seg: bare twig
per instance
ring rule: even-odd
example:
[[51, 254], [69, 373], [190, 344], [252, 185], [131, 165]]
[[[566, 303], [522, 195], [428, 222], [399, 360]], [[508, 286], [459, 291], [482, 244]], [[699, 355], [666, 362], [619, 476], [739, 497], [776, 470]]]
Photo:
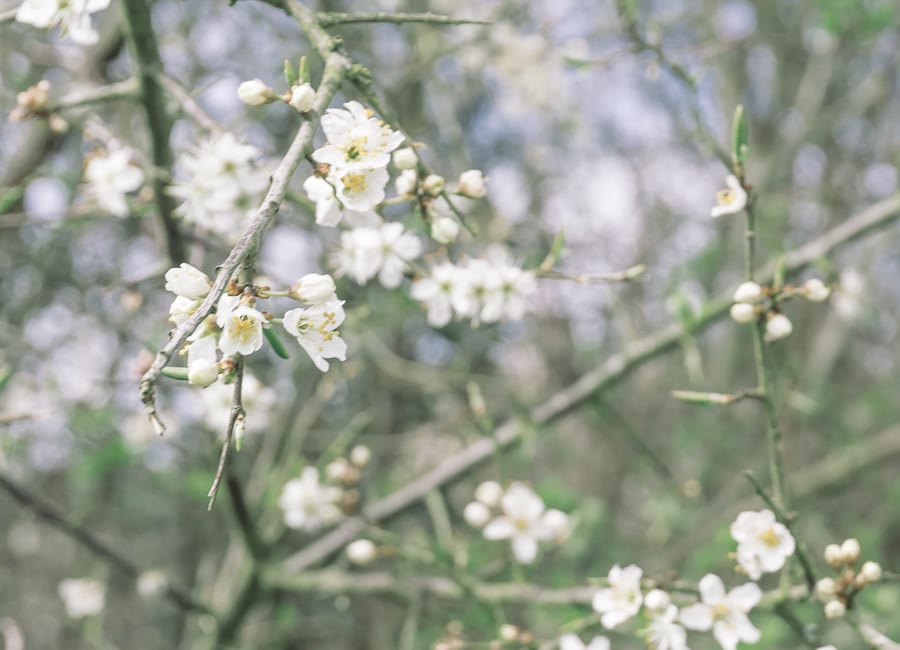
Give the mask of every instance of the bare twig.
[[331, 27], [336, 25], [362, 23], [426, 23], [444, 25], [489, 25], [490, 21], [471, 19], [462, 19], [428, 12], [416, 13], [392, 13], [384, 12], [362, 13], [328, 12], [319, 12], [316, 17], [320, 25], [325, 28]]
[[118, 99], [137, 99], [140, 86], [138, 78], [130, 78], [125, 80], [105, 85], [75, 90], [56, 100], [49, 102], [46, 108], [47, 113]]
[[[33, 494], [7, 476], [0, 474], [0, 487], [22, 505], [30, 510], [42, 519], [88, 549], [106, 562], [124, 573], [133, 579], [137, 579], [144, 570], [111, 545], [103, 541], [87, 529], [68, 520], [62, 512], [45, 500]], [[183, 609], [212, 615], [211, 610], [183, 589], [172, 585], [168, 579], [164, 595], [170, 600]]]
[[[726, 315], [732, 302], [730, 293], [705, 305], [699, 316], [689, 324], [673, 323], [629, 345], [625, 350], [610, 357], [599, 367], [588, 373], [532, 410], [531, 421], [539, 425], [547, 423], [564, 415], [587, 399], [606, 389], [645, 363], [679, 346], [686, 330], [690, 333], [699, 332]], [[510, 419], [496, 429], [492, 438], [481, 438], [405, 486], [371, 505], [364, 513], [366, 521], [381, 521], [399, 513], [418, 501], [434, 488], [457, 480], [475, 466], [491, 458], [496, 450], [517, 443], [521, 437], [521, 426], [518, 420]], [[900, 217], [900, 194], [896, 194], [873, 205], [812, 242], [785, 255], [785, 264], [787, 272], [796, 272], [841, 246], [877, 228], [886, 226]], [[294, 554], [285, 561], [287, 571], [300, 571], [321, 561], [351, 541], [365, 529], [367, 523], [360, 519], [351, 519]], [[774, 260], [757, 273], [757, 277], [764, 281], [771, 279], [775, 265]]]
[[208, 505], [208, 510], [212, 510], [219, 487], [223, 477], [228, 456], [237, 426], [242, 425], [241, 421], [245, 416], [242, 397], [244, 361], [242, 358], [237, 360], [235, 367], [235, 375], [232, 402], [228, 424], [220, 455], [218, 464], [213, 482], [208, 493], [209, 500]]
[[165, 88], [168, 93], [178, 101], [183, 111], [203, 128], [212, 133], [218, 133], [222, 132], [222, 128], [208, 115], [191, 95], [178, 81], [164, 73], [160, 72], [157, 77], [161, 85]]

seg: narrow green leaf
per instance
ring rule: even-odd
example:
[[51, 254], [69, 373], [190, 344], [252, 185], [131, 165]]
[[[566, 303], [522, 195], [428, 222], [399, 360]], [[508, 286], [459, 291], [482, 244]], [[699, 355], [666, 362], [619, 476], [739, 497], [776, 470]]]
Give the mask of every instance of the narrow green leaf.
[[289, 359], [289, 355], [286, 349], [271, 327], [263, 328], [264, 336], [278, 356], [284, 359]]
[[560, 230], [556, 235], [551, 245], [550, 251], [542, 263], [539, 268], [540, 271], [545, 272], [552, 270], [559, 260], [562, 254], [565, 243], [564, 231]]
[[188, 380], [188, 367], [172, 366], [165, 366], [161, 372], [162, 375], [173, 379], [184, 381]]
[[299, 83], [301, 84], [310, 82], [310, 77], [308, 61], [307, 57], [304, 54], [301, 58], [299, 62], [298, 71]]
[[773, 289], [779, 293], [784, 286], [786, 271], [786, 257], [782, 254], [777, 258], [773, 278]]
[[735, 171], [739, 171], [743, 166], [747, 160], [749, 151], [748, 146], [748, 134], [746, 120], [743, 105], [738, 105], [735, 110], [732, 127], [732, 160]]
[[292, 88], [297, 83], [298, 77], [296, 72], [293, 67], [291, 61], [286, 59], [284, 62], [284, 74], [286, 82], [289, 88]]

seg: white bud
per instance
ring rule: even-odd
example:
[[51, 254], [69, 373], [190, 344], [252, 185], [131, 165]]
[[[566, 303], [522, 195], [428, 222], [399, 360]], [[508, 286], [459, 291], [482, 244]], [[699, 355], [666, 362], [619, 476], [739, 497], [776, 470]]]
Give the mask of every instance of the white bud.
[[754, 304], [760, 301], [763, 297], [763, 290], [756, 282], [743, 282], [736, 290], [733, 297], [734, 302], [739, 303], [745, 303]]
[[359, 539], [349, 544], [346, 548], [346, 554], [349, 560], [354, 564], [362, 566], [367, 565], [374, 561], [377, 556], [377, 549], [374, 543], [367, 539]]
[[732, 319], [738, 323], [747, 324], [756, 320], [757, 315], [755, 307], [751, 304], [745, 303], [736, 303], [731, 308], [729, 313]]
[[519, 628], [513, 625], [509, 624], [505, 624], [500, 626], [499, 633], [500, 639], [504, 641], [516, 641], [519, 637]]
[[846, 607], [840, 600], [835, 600], [825, 603], [824, 612], [827, 619], [835, 619], [843, 617], [846, 612]]
[[825, 577], [817, 581], [815, 588], [815, 593], [821, 597], [828, 597], [833, 596], [836, 592], [836, 583], [834, 579], [829, 577]]
[[818, 303], [824, 301], [829, 297], [831, 289], [820, 280], [815, 278], [806, 281], [802, 287], [805, 296], [809, 301]]
[[877, 562], [871, 561], [867, 561], [862, 566], [860, 570], [860, 574], [864, 579], [866, 583], [878, 582], [882, 577], [882, 568]]
[[647, 593], [644, 599], [644, 603], [645, 607], [653, 612], [662, 612], [667, 609], [671, 602], [669, 594], [663, 590], [657, 589], [653, 589]]
[[834, 568], [840, 567], [843, 563], [843, 554], [840, 545], [834, 544], [828, 544], [824, 550], [824, 558], [827, 563]]
[[371, 450], [366, 445], [357, 445], [350, 451], [350, 462], [358, 468], [363, 468], [367, 466], [371, 459]]
[[557, 509], [550, 509], [545, 512], [541, 519], [541, 523], [551, 534], [557, 543], [563, 542], [569, 535], [571, 531], [570, 529], [569, 516], [565, 513]]
[[784, 314], [773, 314], [768, 320], [766, 324], [766, 332], [767, 340], [774, 341], [782, 339], [788, 336], [792, 333], [793, 329], [791, 321]]
[[417, 180], [417, 172], [413, 169], [402, 171], [402, 173], [395, 179], [395, 189], [398, 195], [401, 196], [411, 195], [416, 192]]
[[459, 224], [453, 219], [449, 217], [440, 217], [433, 222], [431, 226], [431, 235], [434, 240], [443, 244], [449, 244], [456, 240], [460, 229]]
[[485, 481], [478, 485], [475, 491], [475, 499], [479, 502], [489, 507], [494, 507], [498, 505], [503, 494], [503, 489], [497, 481]]
[[138, 594], [144, 598], [152, 598], [160, 595], [165, 592], [168, 583], [165, 573], [157, 569], [153, 569], [142, 572], [139, 576], [136, 583], [136, 589]]
[[293, 87], [291, 94], [290, 105], [301, 113], [306, 113], [313, 109], [316, 96], [316, 92], [309, 83], [305, 83]]
[[174, 294], [192, 300], [197, 300], [206, 296], [212, 284], [207, 275], [190, 264], [183, 263], [178, 267], [169, 269], [165, 274], [165, 289]]
[[216, 382], [219, 375], [219, 368], [218, 364], [215, 360], [205, 359], [197, 359], [188, 366], [188, 384], [206, 387]]
[[434, 197], [439, 196], [444, 189], [445, 185], [445, 180], [442, 176], [435, 174], [430, 174], [423, 180], [422, 187], [423, 191], [429, 195]]
[[273, 101], [276, 97], [274, 91], [258, 78], [240, 83], [237, 92], [239, 99], [246, 104], [253, 106], [259, 106]]
[[467, 504], [464, 509], [463, 516], [466, 522], [471, 526], [475, 528], [482, 528], [487, 524], [491, 517], [491, 513], [488, 507], [479, 501], [475, 501]]
[[351, 468], [346, 459], [339, 457], [327, 465], [325, 469], [325, 474], [328, 479], [333, 482], [341, 482]]
[[843, 542], [840, 548], [843, 561], [847, 564], [854, 564], [859, 558], [861, 551], [860, 545], [857, 539], [853, 538], [849, 538]]
[[476, 169], [471, 169], [462, 173], [459, 178], [457, 192], [471, 198], [480, 198], [484, 197], [486, 193], [485, 180], [481, 171]]
[[393, 156], [393, 162], [396, 167], [401, 170], [412, 170], [416, 168], [418, 163], [418, 157], [414, 150], [408, 146], [394, 151]]
[[303, 276], [294, 284], [290, 291], [290, 295], [301, 302], [312, 304], [321, 304], [334, 299], [336, 289], [334, 279], [329, 275], [323, 275], [314, 273], [310, 273]]

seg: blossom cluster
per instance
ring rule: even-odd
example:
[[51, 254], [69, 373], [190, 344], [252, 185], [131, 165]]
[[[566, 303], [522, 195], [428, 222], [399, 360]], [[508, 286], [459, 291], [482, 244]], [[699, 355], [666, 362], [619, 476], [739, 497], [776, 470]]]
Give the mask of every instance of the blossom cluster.
[[483, 535], [490, 540], [510, 540], [513, 555], [519, 563], [530, 564], [536, 560], [539, 542], [563, 541], [569, 536], [569, 517], [560, 510], [546, 508], [542, 499], [526, 483], [514, 482], [505, 490], [496, 482], [488, 481], [479, 485], [475, 492], [475, 500], [466, 506], [463, 513], [466, 522], [477, 528], [483, 528]]
[[828, 544], [824, 551], [824, 559], [835, 572], [835, 577], [824, 577], [817, 581], [815, 591], [817, 596], [824, 601], [824, 611], [826, 618], [833, 619], [843, 617], [858, 592], [869, 584], [880, 581], [883, 576], [882, 566], [875, 561], [866, 561], [857, 570], [856, 565], [859, 561], [861, 554], [860, 543], [854, 538], [850, 538], [839, 544]]
[[[359, 495], [353, 486], [359, 481], [361, 472], [369, 463], [371, 453], [367, 447], [360, 445], [352, 449], [348, 458], [339, 457], [327, 465], [323, 482], [318, 469], [313, 466], [304, 467], [299, 478], [288, 481], [283, 487], [279, 500], [285, 524], [289, 528], [314, 532], [341, 519], [345, 510], [352, 509], [359, 500]], [[366, 540], [358, 540], [364, 542], [348, 549], [348, 555], [360, 564], [366, 563], [367, 552], [371, 543]]]
[[812, 278], [797, 288], [789, 285], [778, 290], [769, 286], [763, 286], [751, 281], [742, 283], [736, 290], [733, 297], [734, 303], [729, 311], [733, 320], [742, 324], [752, 323], [761, 318], [765, 318], [766, 339], [770, 342], [785, 338], [793, 332], [793, 326], [789, 318], [781, 312], [781, 304], [786, 300], [796, 295], [801, 295], [811, 302], [819, 303], [827, 300], [831, 292], [830, 288], [817, 278]]
[[176, 213], [186, 221], [203, 230], [234, 240], [255, 212], [269, 183], [269, 166], [259, 162], [262, 153], [255, 147], [240, 141], [231, 133], [221, 133], [202, 141], [179, 157], [178, 164], [184, 175], [168, 188], [168, 193], [181, 201]]
[[[257, 298], [269, 295], [264, 288], [245, 287], [243, 292], [225, 293], [219, 298], [215, 315], [211, 315], [189, 338], [187, 350], [187, 378], [189, 383], [206, 387], [215, 382], [223, 371], [227, 373], [236, 355], [247, 356], [263, 347], [265, 329], [271, 328], [270, 316], [257, 309]], [[294, 337], [320, 371], [326, 372], [329, 368], [328, 359], [346, 360], [346, 344], [340, 336], [338, 329], [344, 319], [343, 301], [337, 298], [333, 279], [328, 275], [308, 274], [300, 278], [286, 294], [290, 297], [308, 306], [286, 311], [280, 321], [285, 330]], [[180, 267], [170, 269], [166, 274], [166, 290], [177, 295], [170, 308], [170, 319], [176, 326], [184, 323], [199, 307], [213, 285], [207, 274], [184, 262]], [[218, 352], [222, 354], [222, 361], [218, 357]]]
[[97, 615], [104, 610], [106, 599], [106, 589], [104, 584], [97, 580], [89, 578], [79, 578], [77, 579], [67, 579], [60, 582], [58, 586], [58, 593], [63, 602], [64, 608], [69, 617], [75, 619], [85, 618]]
[[144, 181], [144, 175], [141, 169], [134, 164], [133, 153], [130, 149], [117, 143], [111, 143], [106, 152], [97, 152], [87, 157], [84, 170], [85, 186], [85, 196], [95, 201], [98, 207], [115, 216], [123, 217], [129, 214], [127, 195], [140, 189]]
[[31, 25], [38, 28], [51, 29], [59, 26], [63, 37], [68, 36], [76, 43], [80, 45], [92, 45], [98, 42], [99, 36], [92, 24], [91, 14], [104, 10], [109, 6], [111, 0], [80, 0], [76, 1], [58, 0], [24, 0], [16, 12], [15, 18], [18, 22]]

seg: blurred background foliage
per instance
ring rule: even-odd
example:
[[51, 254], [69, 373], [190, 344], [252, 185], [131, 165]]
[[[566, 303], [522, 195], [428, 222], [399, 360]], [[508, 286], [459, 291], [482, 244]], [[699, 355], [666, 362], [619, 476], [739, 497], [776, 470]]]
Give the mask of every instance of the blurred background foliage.
[[[730, 293], [740, 280], [743, 222], [707, 216], [726, 172], [709, 143], [725, 146], [733, 107], [745, 104], [752, 136], [748, 178], [756, 189], [760, 255], [764, 260], [803, 244], [898, 190], [898, 7], [890, 0], [655, 1], [622, 3], [635, 21], [633, 35], [610, 0], [387, 0], [319, 3], [319, 9], [431, 11], [494, 21], [488, 27], [369, 24], [336, 28], [351, 55], [371, 69], [378, 88], [435, 169], [449, 177], [475, 166], [489, 177], [488, 201], [465, 205], [476, 232], [459, 247], [475, 253], [501, 241], [525, 264], [539, 264], [558, 230], [565, 231], [568, 252], [561, 267], [574, 273], [606, 273], [644, 262], [650, 270], [645, 282], [598, 286], [544, 280], [535, 313], [521, 324], [473, 329], [461, 323], [432, 331], [417, 304], [402, 292], [342, 282], [338, 293], [347, 300], [350, 360], [322, 376], [298, 353], [290, 362], [255, 354], [248, 369], [272, 391], [270, 405], [249, 413], [249, 440], [233, 458], [232, 473], [245, 487], [252, 515], [271, 529], [280, 487], [309, 463], [321, 465], [359, 442], [375, 452], [360, 486], [364, 503], [382, 497], [511, 417], [526, 424], [524, 440], [442, 490], [452, 537], [435, 537], [435, 513], [422, 503], [385, 523], [386, 539], [435, 554], [427, 567], [405, 556], [376, 565], [396, 575], [471, 573], [487, 581], [526, 580], [549, 587], [583, 585], [615, 564], [639, 563], [649, 576], [673, 572], [692, 581], [713, 570], [734, 584], [728, 524], [741, 509], [761, 507], [740, 472], [748, 467], [765, 477], [764, 423], [757, 403], [704, 409], [670, 399], [672, 388], [736, 392], [754, 384], [751, 337], [734, 323], [721, 321], [545, 426], [528, 425], [528, 409], [639, 339], [677, 321], [695, 318], [705, 300]], [[200, 392], [165, 383], [160, 398], [172, 431], [156, 440], [140, 409], [135, 381], [168, 332], [162, 274], [168, 266], [151, 202], [127, 219], [104, 216], [77, 198], [83, 159], [98, 123], [146, 152], [142, 113], [134, 103], [119, 101], [64, 113], [73, 128], [56, 135], [38, 121], [0, 125], [0, 368], [0, 462], [3, 471], [145, 568], [158, 567], [215, 607], [227, 607], [240, 585], [244, 547], [225, 502], [206, 514], [206, 496], [223, 427], [209, 426]], [[819, 563], [823, 545], [856, 535], [869, 558], [891, 569], [900, 565], [900, 503], [898, 422], [900, 229], [893, 224], [844, 248], [797, 279], [815, 275], [838, 285], [829, 304], [790, 304], [794, 335], [775, 346], [779, 400], [798, 531]], [[30, 648], [127, 647], [147, 649], [203, 646], [211, 622], [161, 600], [138, 597], [133, 581], [11, 499], [0, 495], [0, 615], [16, 621]], [[282, 62], [310, 52], [295, 23], [270, 5], [251, 3], [156, 1], [151, 9], [164, 65], [217, 121], [277, 159], [299, 124], [285, 105], [253, 109], [238, 103], [234, 89], [246, 78], [277, 84]], [[433, 646], [453, 620], [470, 640], [491, 640], [505, 621], [551, 639], [563, 624], [590, 613], [580, 606], [493, 605], [427, 598], [412, 607], [402, 596], [270, 593], [249, 608], [234, 645], [243, 648], [421, 648]], [[55, 96], [130, 75], [116, 2], [100, 19], [102, 42], [87, 50], [18, 24], [0, 25], [0, 106], [13, 108], [16, 93], [46, 77]], [[577, 524], [571, 540], [521, 571], [510, 565], [507, 545], [484, 541], [459, 516], [478, 481], [529, 480], [549, 505], [570, 512]], [[314, 227], [308, 206], [300, 198], [286, 205], [264, 247], [260, 270], [281, 285], [325, 267], [335, 234]], [[55, 590], [60, 579], [91, 575], [109, 582], [101, 634], [65, 618]], [[889, 634], [900, 635], [900, 591], [886, 584], [863, 594], [864, 614]], [[771, 613], [757, 613], [764, 649], [800, 647], [789, 625]], [[210, 272], [228, 250], [223, 243], [195, 237], [185, 228], [192, 262]], [[845, 650], [862, 642], [839, 621], [820, 628], [824, 639]], [[856, 471], [840, 473], [842, 459], [887, 439], [885, 449]], [[187, 118], [179, 118], [171, 140], [176, 152], [189, 147], [200, 134]], [[284, 534], [273, 558], [287, 557], [316, 536]], [[486, 417], [473, 417], [467, 392], [473, 382], [485, 397]], [[803, 622], [822, 622], [821, 605], [807, 602], [796, 609]], [[642, 647], [638, 640], [612, 633], [614, 648]], [[692, 648], [714, 647], [711, 638], [696, 636]], [[670, 63], [687, 72], [695, 87], [674, 75]], [[347, 568], [343, 555], [332, 555], [326, 564]]]

